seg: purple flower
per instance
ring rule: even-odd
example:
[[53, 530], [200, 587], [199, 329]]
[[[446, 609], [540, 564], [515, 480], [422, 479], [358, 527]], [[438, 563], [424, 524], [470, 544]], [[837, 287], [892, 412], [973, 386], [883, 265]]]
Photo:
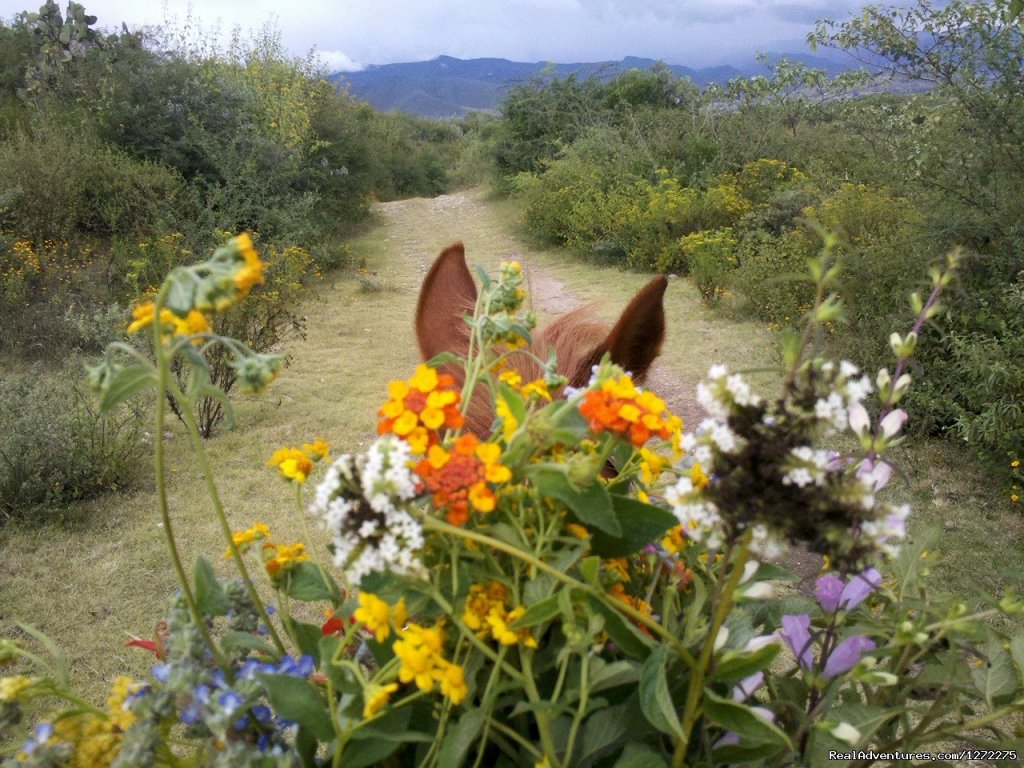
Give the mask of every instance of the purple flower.
[[854, 636], [839, 643], [830, 655], [826, 663], [822, 674], [825, 679], [834, 677], [853, 668], [864, 654], [868, 651], [875, 649], [876, 645], [873, 641], [864, 636]]
[[828, 613], [834, 613], [839, 607], [841, 597], [844, 591], [844, 585], [841, 579], [830, 573], [828, 573], [818, 578], [816, 582], [815, 596], [819, 604], [824, 611]]
[[882, 580], [881, 574], [873, 567], [852, 578], [842, 590], [839, 606], [846, 610], [853, 610], [870, 595], [872, 591], [880, 585]]
[[875, 568], [870, 568], [861, 574], [854, 576], [845, 584], [836, 576], [832, 574], [827, 574], [819, 578], [816, 583], [815, 595], [822, 609], [828, 613], [833, 613], [840, 609], [851, 610], [855, 608], [869, 596], [873, 590], [881, 584], [881, 575]]
[[755, 693], [758, 687], [763, 683], [765, 675], [762, 671], [759, 671], [739, 681], [733, 688], [731, 692], [731, 698], [735, 701], [740, 702], [744, 701]]
[[807, 669], [812, 669], [814, 663], [811, 645], [810, 626], [810, 617], [808, 613], [798, 615], [784, 615], [781, 620], [782, 628], [779, 633], [782, 638], [789, 646], [793, 653], [797, 658], [801, 666]]

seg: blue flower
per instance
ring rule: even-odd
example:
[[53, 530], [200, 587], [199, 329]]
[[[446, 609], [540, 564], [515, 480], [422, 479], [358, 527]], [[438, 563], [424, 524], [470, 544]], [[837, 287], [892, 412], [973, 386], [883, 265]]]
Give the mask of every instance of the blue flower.
[[157, 681], [166, 683], [169, 678], [171, 670], [171, 665], [166, 663], [159, 663], [161, 664], [156, 664], [151, 667], [151, 675]]
[[780, 634], [799, 661], [800, 665], [807, 669], [812, 669], [814, 664], [811, 645], [810, 626], [810, 617], [808, 613], [799, 615], [784, 615], [781, 620], [782, 626]]
[[37, 748], [46, 744], [53, 735], [53, 725], [49, 722], [43, 722], [36, 725], [33, 733], [33, 737], [27, 740], [23, 747], [23, 752], [27, 755], [32, 755]]
[[853, 668], [864, 654], [868, 651], [875, 649], [876, 645], [873, 641], [864, 636], [855, 636], [845, 640], [837, 645], [827, 660], [822, 674], [825, 679], [832, 678]]

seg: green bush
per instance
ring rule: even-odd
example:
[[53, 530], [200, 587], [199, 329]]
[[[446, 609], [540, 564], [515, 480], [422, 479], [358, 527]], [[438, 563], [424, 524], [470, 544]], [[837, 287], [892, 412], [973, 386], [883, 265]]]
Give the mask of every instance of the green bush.
[[82, 379], [80, 367], [71, 365], [61, 376], [31, 375], [0, 377], [0, 524], [10, 521], [39, 522], [61, 512], [63, 505], [112, 490], [128, 487], [132, 479], [143, 437], [137, 414], [128, 406], [102, 416], [92, 396], [74, 383]]
[[697, 287], [705, 304], [715, 304], [721, 298], [725, 290], [730, 274], [735, 268], [737, 261], [736, 251], [737, 241], [732, 228], [729, 227], [717, 230], [700, 232], [685, 236], [679, 240], [680, 248], [686, 259], [690, 276]]

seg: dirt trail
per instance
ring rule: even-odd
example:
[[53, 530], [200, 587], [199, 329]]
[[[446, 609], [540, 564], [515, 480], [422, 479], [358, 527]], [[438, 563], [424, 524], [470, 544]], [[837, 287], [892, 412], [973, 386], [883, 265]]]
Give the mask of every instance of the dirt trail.
[[[410, 263], [421, 281], [438, 250], [437, 243], [431, 249], [430, 230], [447, 228], [461, 238], [478, 250], [469, 252], [470, 261], [479, 259], [481, 246], [492, 256], [496, 254], [504, 259], [515, 258], [523, 264], [527, 281], [529, 300], [541, 316], [556, 316], [572, 310], [587, 302], [568, 287], [565, 273], [557, 265], [541, 264], [526, 245], [511, 235], [487, 205], [472, 193], [456, 193], [429, 199], [420, 199], [382, 203], [376, 208], [382, 224], [388, 231], [387, 240], [394, 243], [402, 262]], [[703, 412], [694, 399], [696, 381], [673, 369], [671, 362], [662, 357], [651, 369], [647, 383], [688, 425], [696, 425], [703, 417]], [[427, 218], [432, 224], [427, 233], [418, 225]]]

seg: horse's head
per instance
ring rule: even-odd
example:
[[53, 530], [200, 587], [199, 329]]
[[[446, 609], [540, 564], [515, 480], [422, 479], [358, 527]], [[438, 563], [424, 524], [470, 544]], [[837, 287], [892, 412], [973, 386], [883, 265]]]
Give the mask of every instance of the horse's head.
[[[665, 276], [657, 276], [637, 293], [611, 328], [595, 318], [588, 306], [566, 313], [532, 335], [531, 355], [511, 355], [510, 362], [526, 381], [541, 376], [541, 370], [534, 357], [544, 360], [554, 351], [560, 373], [567, 377], [571, 386], [582, 387], [588, 382], [592, 369], [607, 352], [612, 361], [631, 373], [635, 381], [642, 381], [659, 352], [665, 333], [663, 299], [667, 284]], [[464, 356], [468, 350], [469, 329], [463, 319], [464, 314], [473, 312], [477, 297], [477, 288], [466, 263], [462, 242], [447, 247], [433, 264], [422, 285], [415, 318], [415, 330], [423, 359], [428, 360], [444, 351]], [[493, 412], [471, 408], [468, 418], [470, 429], [479, 434], [487, 434]]]

